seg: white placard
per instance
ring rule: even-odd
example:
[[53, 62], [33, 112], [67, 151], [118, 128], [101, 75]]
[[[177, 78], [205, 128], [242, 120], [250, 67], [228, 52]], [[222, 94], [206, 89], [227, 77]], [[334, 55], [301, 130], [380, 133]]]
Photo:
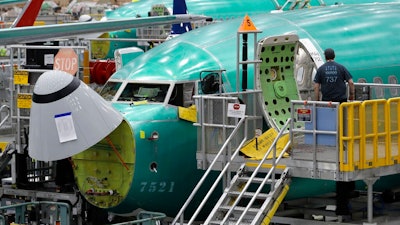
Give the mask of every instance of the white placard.
[[68, 113], [59, 114], [54, 116], [57, 129], [59, 138], [59, 140], [61, 143], [77, 139], [77, 136], [75, 130], [72, 116], [71, 112], [66, 112]]
[[246, 109], [246, 105], [244, 104], [232, 103], [228, 103], [228, 109], [227, 116], [230, 117], [244, 118]]
[[54, 64], [54, 54], [45, 54], [44, 57], [44, 65], [50, 65]]
[[322, 64], [324, 64], [324, 62], [323, 58], [315, 47], [315, 46], [311, 41], [310, 39], [306, 38], [302, 39], [300, 39], [300, 41], [309, 53], [315, 63], [318, 69]]

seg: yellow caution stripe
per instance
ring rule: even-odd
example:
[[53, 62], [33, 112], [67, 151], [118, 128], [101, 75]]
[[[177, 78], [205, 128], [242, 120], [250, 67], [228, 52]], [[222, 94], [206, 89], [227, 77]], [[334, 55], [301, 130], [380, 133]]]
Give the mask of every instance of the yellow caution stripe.
[[[259, 162], [246, 162], [246, 167], [252, 167], [254, 168], [258, 166], [259, 164]], [[265, 164], [262, 164], [261, 168], [269, 169], [272, 168], [272, 164], [268, 163], [263, 163]], [[274, 168], [278, 169], [282, 169], [282, 170], [286, 169], [286, 165], [282, 164], [278, 164], [274, 166], [276, 167]]]
[[266, 216], [262, 222], [261, 225], [267, 225], [269, 224], [271, 220], [278, 208], [281, 203], [286, 195], [289, 189], [289, 185], [286, 184], [283, 189], [281, 193], [275, 201], [272, 207], [268, 212]]

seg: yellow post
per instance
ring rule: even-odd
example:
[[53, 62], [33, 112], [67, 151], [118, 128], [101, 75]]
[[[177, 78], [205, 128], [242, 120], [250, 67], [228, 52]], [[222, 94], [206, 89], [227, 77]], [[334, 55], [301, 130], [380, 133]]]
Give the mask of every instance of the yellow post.
[[89, 84], [90, 82], [90, 75], [89, 58], [89, 51], [85, 49], [83, 55], [83, 81], [85, 84]]
[[[348, 102], [340, 104], [339, 113], [339, 151], [340, 171], [354, 171], [356, 168], [360, 169], [361, 165], [360, 161], [361, 157], [360, 144], [361, 140], [360, 131], [360, 116], [361, 118], [359, 107], [360, 109], [360, 102]], [[358, 157], [354, 158], [356, 154]], [[344, 159], [347, 158], [347, 161]]]
[[392, 98], [387, 101], [387, 105], [388, 109], [387, 116], [388, 138], [388, 151], [390, 155], [388, 157], [388, 161], [389, 165], [398, 164], [400, 161], [400, 117], [400, 97], [395, 97], [397, 98]]

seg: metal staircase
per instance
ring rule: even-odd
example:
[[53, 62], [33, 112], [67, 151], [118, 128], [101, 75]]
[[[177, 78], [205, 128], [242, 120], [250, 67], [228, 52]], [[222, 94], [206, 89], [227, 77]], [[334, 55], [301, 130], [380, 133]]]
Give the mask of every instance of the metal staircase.
[[287, 168], [282, 172], [278, 172], [277, 165], [290, 145], [289, 141], [278, 156], [274, 153], [272, 159], [268, 162], [272, 164], [266, 164], [268, 156], [276, 150], [276, 145], [284, 133], [285, 129], [290, 122], [290, 119], [279, 133], [270, 147], [262, 159], [253, 164], [245, 161], [239, 168], [229, 184], [225, 189], [219, 200], [204, 223], [205, 224], [250, 224], [254, 225], [259, 224], [264, 221], [268, 224], [280, 203], [286, 194], [289, 188], [290, 179]]
[[[204, 184], [212, 170], [220, 170], [218, 177], [208, 192], [187, 224], [193, 224], [197, 216], [208, 201], [213, 192], [218, 192], [217, 186], [222, 183], [225, 187], [218, 201], [203, 224], [261, 224], [261, 222], [267, 225], [289, 189], [290, 178], [288, 174], [289, 168], [282, 169], [278, 168], [280, 161], [290, 145], [290, 141], [286, 143], [279, 155], [276, 154], [277, 145], [278, 141], [287, 130], [290, 119], [286, 123], [266, 152], [261, 160], [248, 159], [239, 154], [242, 147], [249, 142], [247, 135], [241, 136], [243, 131], [247, 130], [248, 125], [254, 117], [246, 117], [240, 120], [228, 137], [217, 154], [207, 153], [208, 157], [212, 157], [213, 159], [204, 175], [176, 217], [172, 224], [178, 223], [178, 219], [182, 225], [184, 212], [198, 191]], [[220, 161], [227, 153], [231, 153], [230, 157], [225, 157], [226, 161], [221, 163], [224, 166], [221, 168]], [[202, 126], [212, 126], [212, 124], [204, 125]], [[235, 146], [233, 151], [229, 148]], [[212, 99], [216, 99], [215, 95]], [[225, 178], [223, 182], [221, 178]]]
[[282, 200], [288, 191], [290, 179], [288, 175], [288, 169], [285, 170], [275, 182], [273, 179], [268, 179], [268, 175], [272, 174], [273, 169], [269, 170], [267, 177], [254, 177], [252, 174], [250, 177], [246, 170], [250, 169], [243, 165], [233, 179], [230, 186], [226, 188], [223, 194], [204, 224], [259, 224], [263, 223], [268, 224]]

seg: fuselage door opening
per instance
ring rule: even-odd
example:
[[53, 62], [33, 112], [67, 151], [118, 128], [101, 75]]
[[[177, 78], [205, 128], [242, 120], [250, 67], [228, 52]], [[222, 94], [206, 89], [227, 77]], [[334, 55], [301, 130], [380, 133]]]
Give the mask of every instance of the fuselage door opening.
[[261, 61], [256, 67], [256, 88], [262, 91], [261, 99], [264, 116], [267, 120], [270, 126], [279, 129], [282, 127], [290, 116], [290, 101], [300, 99], [300, 96], [297, 85], [297, 81], [295, 75], [296, 57], [298, 56], [299, 46], [299, 37], [295, 34], [289, 34], [280, 36], [266, 37], [260, 41], [257, 48], [257, 59]]

